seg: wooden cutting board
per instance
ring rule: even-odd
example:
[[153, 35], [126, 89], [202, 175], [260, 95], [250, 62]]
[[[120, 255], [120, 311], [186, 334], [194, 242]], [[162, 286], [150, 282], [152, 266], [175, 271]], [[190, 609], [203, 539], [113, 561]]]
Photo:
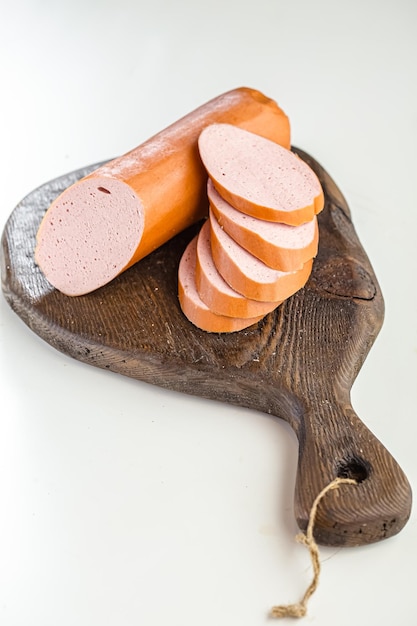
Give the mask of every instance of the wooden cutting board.
[[2, 287], [8, 303], [31, 329], [55, 348], [83, 362], [170, 389], [260, 410], [287, 420], [296, 432], [299, 442], [299, 458], [295, 494], [295, 515], [301, 530], [306, 528], [312, 502], [321, 489], [337, 476], [356, 478], [358, 485], [343, 485], [336, 491], [329, 492], [319, 506], [315, 534], [317, 541], [329, 545], [360, 545], [380, 540], [399, 532], [410, 516], [411, 490], [405, 475], [390, 454], [358, 418], [350, 404], [350, 388], [382, 324], [384, 308], [383, 298], [371, 265], [356, 235], [345, 199], [325, 170], [306, 153], [296, 150], [318, 174], [324, 189], [326, 205], [319, 217], [320, 249], [308, 284], [255, 326], [233, 334], [209, 334], [194, 327], [182, 314], [177, 300], [177, 270], [180, 257], [196, 228], [185, 231], [104, 287], [88, 295], [71, 299], [49, 286], [34, 261], [35, 236], [43, 214], [53, 199], [68, 186], [97, 167], [93, 166], [65, 175], [42, 186], [31, 193], [16, 207], [5, 228], [2, 240]]

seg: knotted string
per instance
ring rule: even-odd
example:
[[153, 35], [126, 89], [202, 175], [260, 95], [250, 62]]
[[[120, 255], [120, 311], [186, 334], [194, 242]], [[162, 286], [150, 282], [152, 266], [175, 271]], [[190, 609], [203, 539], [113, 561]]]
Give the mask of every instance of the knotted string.
[[320, 571], [321, 567], [318, 547], [313, 535], [314, 527], [318, 506], [323, 497], [330, 491], [338, 488], [342, 484], [358, 484], [355, 480], [347, 478], [337, 478], [323, 488], [314, 501], [311, 509], [308, 526], [305, 534], [301, 533], [296, 536], [296, 540], [300, 543], [304, 544], [309, 550], [313, 568], [313, 578], [304, 595], [300, 602], [293, 604], [274, 606], [271, 611], [271, 617], [275, 618], [292, 617], [297, 618], [304, 617], [307, 612], [307, 605], [308, 601], [317, 588], [319, 580]]

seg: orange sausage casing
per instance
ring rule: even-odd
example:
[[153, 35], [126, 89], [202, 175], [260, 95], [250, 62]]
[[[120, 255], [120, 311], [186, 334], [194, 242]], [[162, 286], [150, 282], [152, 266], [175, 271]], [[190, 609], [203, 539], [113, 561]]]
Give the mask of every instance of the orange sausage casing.
[[35, 258], [48, 281], [63, 293], [73, 296], [85, 294], [102, 286], [180, 232], [207, 214], [207, 174], [198, 153], [198, 137], [206, 126], [219, 122], [229, 123], [267, 138], [285, 147], [290, 148], [290, 126], [288, 118], [276, 103], [259, 92], [249, 88], [238, 88], [213, 99], [173, 124], [130, 152], [102, 166], [64, 191], [52, 204], [46, 213], [38, 231]]

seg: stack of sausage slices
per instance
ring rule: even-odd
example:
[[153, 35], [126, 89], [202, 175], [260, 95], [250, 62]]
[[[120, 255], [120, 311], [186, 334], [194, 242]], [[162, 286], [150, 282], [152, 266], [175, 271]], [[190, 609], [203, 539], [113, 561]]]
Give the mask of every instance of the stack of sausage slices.
[[194, 325], [208, 332], [233, 332], [251, 326], [304, 286], [310, 275], [318, 247], [318, 232], [317, 215], [324, 206], [323, 192], [318, 178], [308, 165], [292, 152], [269, 140], [229, 124], [214, 124], [205, 128], [199, 138], [200, 155], [209, 177], [208, 182], [209, 216], [198, 234], [188, 245], [181, 259], [178, 272], [180, 305], [185, 315]]

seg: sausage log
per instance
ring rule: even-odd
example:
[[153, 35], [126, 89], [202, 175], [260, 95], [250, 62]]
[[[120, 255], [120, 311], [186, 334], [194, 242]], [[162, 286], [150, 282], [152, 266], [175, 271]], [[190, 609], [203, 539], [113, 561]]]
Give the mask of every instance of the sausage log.
[[109, 282], [115, 277], [207, 213], [206, 185], [207, 175], [198, 154], [198, 138], [203, 129], [210, 124], [222, 122], [231, 124], [268, 138], [285, 147], [290, 148], [290, 127], [288, 118], [275, 102], [257, 91], [247, 88], [239, 88], [219, 96], [178, 121], [127, 154], [108, 163], [70, 187], [54, 201], [44, 216], [38, 232], [35, 259], [49, 282], [64, 294], [75, 296], [93, 291]]

